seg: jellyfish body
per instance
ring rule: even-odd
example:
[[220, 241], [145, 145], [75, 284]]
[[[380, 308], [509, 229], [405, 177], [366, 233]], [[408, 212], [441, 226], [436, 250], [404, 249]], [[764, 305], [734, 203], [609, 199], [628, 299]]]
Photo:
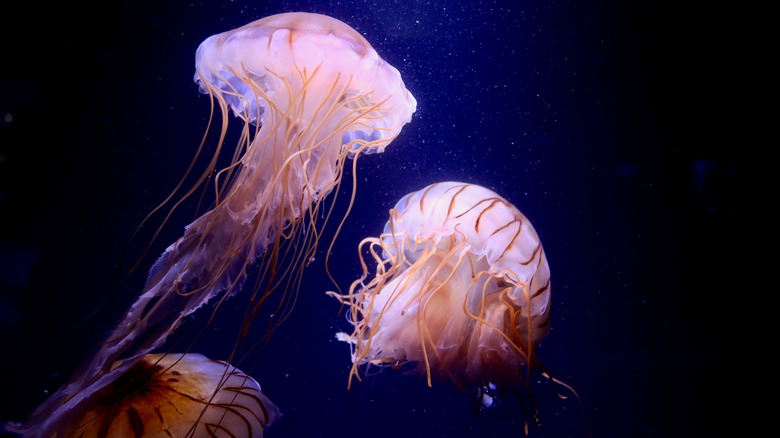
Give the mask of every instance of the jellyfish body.
[[[259, 384], [240, 370], [224, 362], [209, 359], [199, 354], [149, 354], [129, 368], [127, 372], [98, 392], [91, 406], [86, 409], [84, 414], [65, 427], [62, 436], [76, 436], [86, 438], [113, 437], [206, 437], [221, 436], [262, 438], [264, 429], [279, 417], [279, 410], [262, 392]], [[122, 364], [119, 360], [113, 365], [114, 369]]]
[[[271, 248], [278, 251], [281, 240], [299, 238], [302, 226], [315, 227], [319, 202], [339, 183], [346, 158], [357, 154], [381, 152], [398, 134], [416, 108], [416, 101], [406, 89], [397, 70], [383, 61], [363, 37], [344, 23], [327, 16], [305, 13], [287, 13], [264, 18], [237, 29], [207, 38], [197, 50], [195, 80], [201, 92], [211, 95], [222, 109], [223, 118], [230, 111], [244, 122], [242, 139], [236, 149], [237, 160], [217, 177], [217, 200], [214, 208], [187, 226], [184, 236], [169, 247], [152, 268], [144, 291], [114, 332], [113, 349], [123, 349], [142, 334], [150, 339], [136, 355], [143, 355], [160, 344], [181, 319], [224, 291], [229, 295], [240, 288], [252, 263]], [[308, 260], [315, 240], [302, 241], [297, 260]]]
[[[339, 333], [338, 338], [351, 343], [353, 366], [350, 375], [359, 378], [358, 367], [362, 365], [397, 365], [408, 362], [417, 363], [416, 371], [427, 375], [429, 386], [433, 377], [449, 377], [462, 386], [477, 388], [487, 384], [506, 385], [527, 383], [526, 367], [536, 365], [534, 350], [549, 331], [550, 292], [550, 271], [544, 251], [536, 232], [526, 217], [499, 195], [483, 187], [458, 182], [443, 182], [404, 196], [390, 212], [390, 217], [380, 238], [366, 238], [359, 244], [364, 275], [353, 283], [348, 294], [331, 294], [350, 306], [349, 318], [354, 327], [353, 334]], [[370, 279], [363, 253], [369, 253], [377, 264], [375, 275]]]
[[[144, 290], [99, 349], [67, 383], [34, 412], [26, 424], [13, 430], [32, 436], [48, 436], [106, 386], [161, 344], [185, 316], [218, 297], [226, 298], [241, 288], [249, 269], [262, 254], [265, 264], [257, 270], [278, 282], [276, 265], [282, 241], [295, 240], [297, 249], [292, 260], [300, 267], [311, 257], [319, 235], [316, 229], [320, 201], [339, 184], [346, 159], [360, 154], [381, 152], [398, 134], [416, 109], [416, 101], [406, 89], [398, 71], [382, 60], [366, 40], [352, 28], [336, 19], [318, 14], [288, 13], [264, 18], [237, 29], [207, 38], [197, 50], [195, 81], [221, 110], [222, 125], [216, 154], [193, 188], [182, 195], [185, 199], [214, 175], [216, 197], [213, 208], [187, 226], [183, 236], [167, 248], [151, 269]], [[218, 172], [214, 169], [227, 132], [227, 122], [230, 111], [244, 123], [232, 164]], [[280, 275], [295, 275], [287, 266]], [[121, 356], [125, 358], [118, 367], [111, 366]], [[263, 303], [265, 296], [251, 298], [256, 303]], [[303, 226], [314, 232], [303, 233]]]

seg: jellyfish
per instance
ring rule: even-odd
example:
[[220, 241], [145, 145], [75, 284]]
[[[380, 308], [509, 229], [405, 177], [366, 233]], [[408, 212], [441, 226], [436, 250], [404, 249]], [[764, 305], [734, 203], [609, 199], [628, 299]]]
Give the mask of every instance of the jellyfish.
[[[413, 364], [412, 372], [426, 376], [428, 385], [435, 379], [451, 378], [458, 386], [472, 390], [528, 384], [528, 367], [536, 366], [535, 349], [550, 330], [550, 270], [540, 239], [530, 222], [518, 209], [494, 192], [478, 185], [455, 182], [441, 182], [404, 196], [393, 209], [380, 237], [368, 237], [359, 244], [359, 252], [363, 275], [351, 285], [348, 293], [329, 293], [349, 307], [347, 314], [354, 329], [351, 333], [338, 333], [337, 338], [350, 344], [352, 363], [349, 380], [360, 379], [359, 367], [373, 365], [397, 367], [407, 363]], [[375, 273], [371, 277], [364, 255], [370, 256], [376, 263]]]
[[[380, 57], [363, 36], [341, 21], [323, 15], [307, 13], [285, 13], [264, 18], [230, 31], [209, 37], [197, 48], [195, 80], [201, 93], [209, 95], [213, 116], [219, 106], [222, 121], [214, 156], [190, 190], [181, 183], [165, 201], [170, 213], [183, 201], [208, 184], [214, 197], [209, 210], [185, 227], [184, 235], [168, 247], [152, 266], [142, 292], [106, 339], [65, 385], [36, 410], [25, 424], [12, 430], [32, 436], [50, 436], [93, 400], [97, 393], [162, 344], [185, 317], [209, 302], [216, 305], [242, 288], [250, 268], [260, 273], [268, 287], [254, 289], [245, 318], [246, 326], [270, 293], [284, 282], [295, 285], [301, 268], [313, 257], [322, 227], [331, 214], [320, 211], [321, 201], [340, 184], [347, 158], [352, 158], [353, 176], [358, 155], [382, 152], [399, 133], [417, 107], [415, 99], [406, 88], [398, 71]], [[215, 169], [227, 135], [230, 112], [240, 120], [242, 126], [231, 164], [220, 170]], [[121, 364], [112, 366], [121, 357]]]
[[[92, 405], [84, 409], [84, 413], [64, 429], [63, 436], [95, 437], [208, 437], [212, 436], [263, 437], [263, 430], [279, 418], [279, 410], [262, 392], [259, 384], [252, 378], [226, 362], [213, 360], [196, 353], [171, 353], [165, 354], [148, 354], [129, 368], [125, 373], [97, 393]], [[113, 363], [112, 368], [120, 367], [122, 360]]]

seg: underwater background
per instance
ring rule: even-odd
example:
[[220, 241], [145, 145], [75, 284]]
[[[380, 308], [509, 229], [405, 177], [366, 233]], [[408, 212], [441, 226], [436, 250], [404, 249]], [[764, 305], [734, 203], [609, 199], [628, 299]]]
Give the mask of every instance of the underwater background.
[[[757, 378], [768, 361], [769, 345], [750, 340], [771, 327], [767, 306], [748, 302], [749, 258], [739, 231], [744, 225], [744, 162], [733, 149], [735, 104], [726, 60], [738, 50], [723, 28], [728, 12], [675, 3], [594, 1], [500, 1], [463, 2], [435, 1], [213, 1], [191, 2], [115, 1], [88, 5], [22, 3], [1, 18], [3, 49], [0, 73], [0, 353], [0, 421], [21, 421], [62, 384], [141, 290], [150, 265], [194, 217], [197, 205], [183, 205], [165, 226], [133, 275], [126, 275], [145, 250], [162, 218], [157, 215], [131, 240], [139, 224], [178, 184], [206, 130], [210, 103], [193, 82], [195, 50], [204, 38], [278, 12], [313, 11], [340, 19], [365, 36], [382, 58], [397, 68], [419, 105], [411, 121], [384, 153], [358, 158], [356, 202], [333, 248], [328, 270], [342, 290], [360, 275], [356, 246], [362, 238], [380, 234], [390, 209], [401, 196], [438, 181], [455, 180], [485, 185], [511, 202], [528, 217], [541, 237], [552, 272], [552, 328], [537, 354], [552, 375], [572, 386], [581, 398], [559, 399], [549, 381], [534, 373], [531, 387], [541, 426], [530, 426], [531, 437], [604, 437], [706, 436], [710, 432], [744, 431], [757, 423], [738, 413], [749, 400], [738, 389], [748, 384], [771, 393], [777, 384], [739, 375], [745, 362]], [[397, 370], [374, 368], [348, 391], [349, 347], [333, 335], [350, 328], [338, 303], [324, 294], [336, 288], [325, 269], [325, 252], [349, 198], [349, 169], [314, 262], [306, 269], [294, 310], [259, 353], [257, 364], [239, 367], [254, 376], [283, 415], [267, 432], [267, 437], [502, 437], [523, 435], [526, 403], [504, 394], [497, 407], [473, 412], [473, 398], [447, 382], [426, 382]], [[224, 360], [234, 346], [244, 302], [239, 294], [207, 325], [193, 351]], [[260, 339], [268, 314], [251, 327]]]

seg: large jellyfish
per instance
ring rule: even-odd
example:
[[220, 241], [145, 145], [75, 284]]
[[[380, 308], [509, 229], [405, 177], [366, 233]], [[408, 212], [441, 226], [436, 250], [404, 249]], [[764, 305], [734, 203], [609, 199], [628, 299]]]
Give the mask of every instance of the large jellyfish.
[[[263, 255], [261, 266], [257, 268], [269, 286], [255, 290], [251, 301], [259, 306], [285, 275], [289, 278], [312, 257], [319, 235], [318, 228], [319, 213], [320, 201], [339, 184], [347, 157], [380, 152], [396, 137], [415, 111], [416, 101], [406, 89], [398, 71], [380, 58], [368, 42], [351, 27], [331, 17], [307, 13], [285, 13], [264, 18], [239, 28], [207, 38], [197, 49], [195, 83], [221, 108], [222, 124], [215, 155], [192, 189], [182, 191], [181, 199], [188, 197], [213, 176], [215, 199], [211, 209], [187, 226], [183, 236], [167, 248], [152, 267], [142, 293], [94, 355], [90, 357], [70, 381], [38, 408], [24, 425], [12, 430], [32, 436], [49, 436], [71, 422], [96, 394], [164, 342], [184, 317], [217, 297], [224, 299], [240, 289], [247, 276], [247, 270]], [[231, 165], [215, 173], [216, 162], [227, 134], [227, 122], [230, 111], [244, 123]], [[282, 243], [293, 239], [295, 252], [285, 254]], [[284, 266], [276, 265], [286, 256], [294, 262]], [[112, 367], [121, 356], [122, 363]]]
[[[527, 367], [536, 366], [535, 349], [549, 331], [550, 293], [550, 272], [546, 257], [538, 236], [528, 219], [510, 203], [492, 191], [476, 185], [454, 182], [442, 182], [406, 195], [394, 207], [380, 237], [365, 238], [360, 245], [360, 259], [364, 274], [352, 284], [347, 294], [330, 293], [349, 307], [348, 317], [355, 329], [351, 334], [339, 333], [338, 338], [351, 344], [353, 364], [349, 378], [360, 378], [359, 367], [365, 365], [400, 365], [407, 362], [416, 364], [415, 371], [427, 376], [429, 386], [433, 377], [451, 378], [459, 385], [473, 390], [504, 385], [527, 385]], [[371, 277], [363, 254], [369, 255], [376, 263], [376, 273]]]

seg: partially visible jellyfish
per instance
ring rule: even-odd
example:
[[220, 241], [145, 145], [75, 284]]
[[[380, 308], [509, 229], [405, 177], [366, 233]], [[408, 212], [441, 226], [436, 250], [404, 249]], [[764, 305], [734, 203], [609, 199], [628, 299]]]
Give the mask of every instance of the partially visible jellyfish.
[[[245, 318], [247, 324], [274, 289], [294, 289], [303, 266], [313, 257], [323, 224], [331, 214], [320, 211], [320, 202], [340, 183], [346, 160], [364, 153], [380, 153], [400, 132], [416, 108], [416, 100], [406, 89], [398, 71], [380, 58], [368, 42], [351, 27], [331, 17], [307, 13], [285, 13], [264, 18], [239, 28], [207, 38], [197, 49], [195, 83], [221, 110], [222, 124], [215, 155], [193, 188], [185, 190], [171, 211], [213, 177], [215, 198], [211, 209], [187, 226], [183, 236], [167, 248], [151, 269], [144, 290], [103, 344], [62, 388], [39, 407], [22, 427], [13, 427], [14, 431], [32, 436], [48, 436], [55, 432], [103, 389], [167, 339], [183, 318], [208, 302], [227, 298], [242, 287], [249, 269], [256, 269], [266, 286], [254, 288]], [[216, 163], [226, 137], [230, 111], [244, 123], [231, 164], [217, 172]], [[111, 366], [120, 356], [124, 359], [118, 367]]]
[[[550, 270], [539, 237], [529, 221], [519, 210], [494, 192], [476, 185], [454, 182], [442, 182], [406, 195], [394, 207], [380, 237], [368, 237], [358, 245], [363, 275], [352, 284], [347, 294], [329, 293], [350, 307], [347, 315], [355, 330], [350, 334], [338, 333], [338, 339], [351, 343], [352, 365], [349, 381], [354, 377], [360, 379], [359, 367], [373, 365], [399, 366], [405, 363], [416, 363], [414, 371], [426, 376], [429, 387], [433, 378], [450, 378], [459, 385], [477, 393], [484, 389], [528, 384], [528, 368], [538, 365], [535, 354], [538, 343], [549, 333], [550, 311]], [[368, 254], [376, 263], [375, 275], [371, 276], [363, 254]]]
[[[209, 359], [202, 355], [173, 353], [168, 355], [148, 354], [109, 385], [98, 391], [92, 405], [86, 408], [84, 414], [65, 427], [61, 436], [76, 436], [86, 438], [111, 437], [206, 437], [221, 436], [262, 438], [264, 429], [279, 417], [279, 410], [262, 392], [258, 383], [240, 370], [224, 362]], [[112, 368], [120, 366], [122, 361], [117, 361]]]

